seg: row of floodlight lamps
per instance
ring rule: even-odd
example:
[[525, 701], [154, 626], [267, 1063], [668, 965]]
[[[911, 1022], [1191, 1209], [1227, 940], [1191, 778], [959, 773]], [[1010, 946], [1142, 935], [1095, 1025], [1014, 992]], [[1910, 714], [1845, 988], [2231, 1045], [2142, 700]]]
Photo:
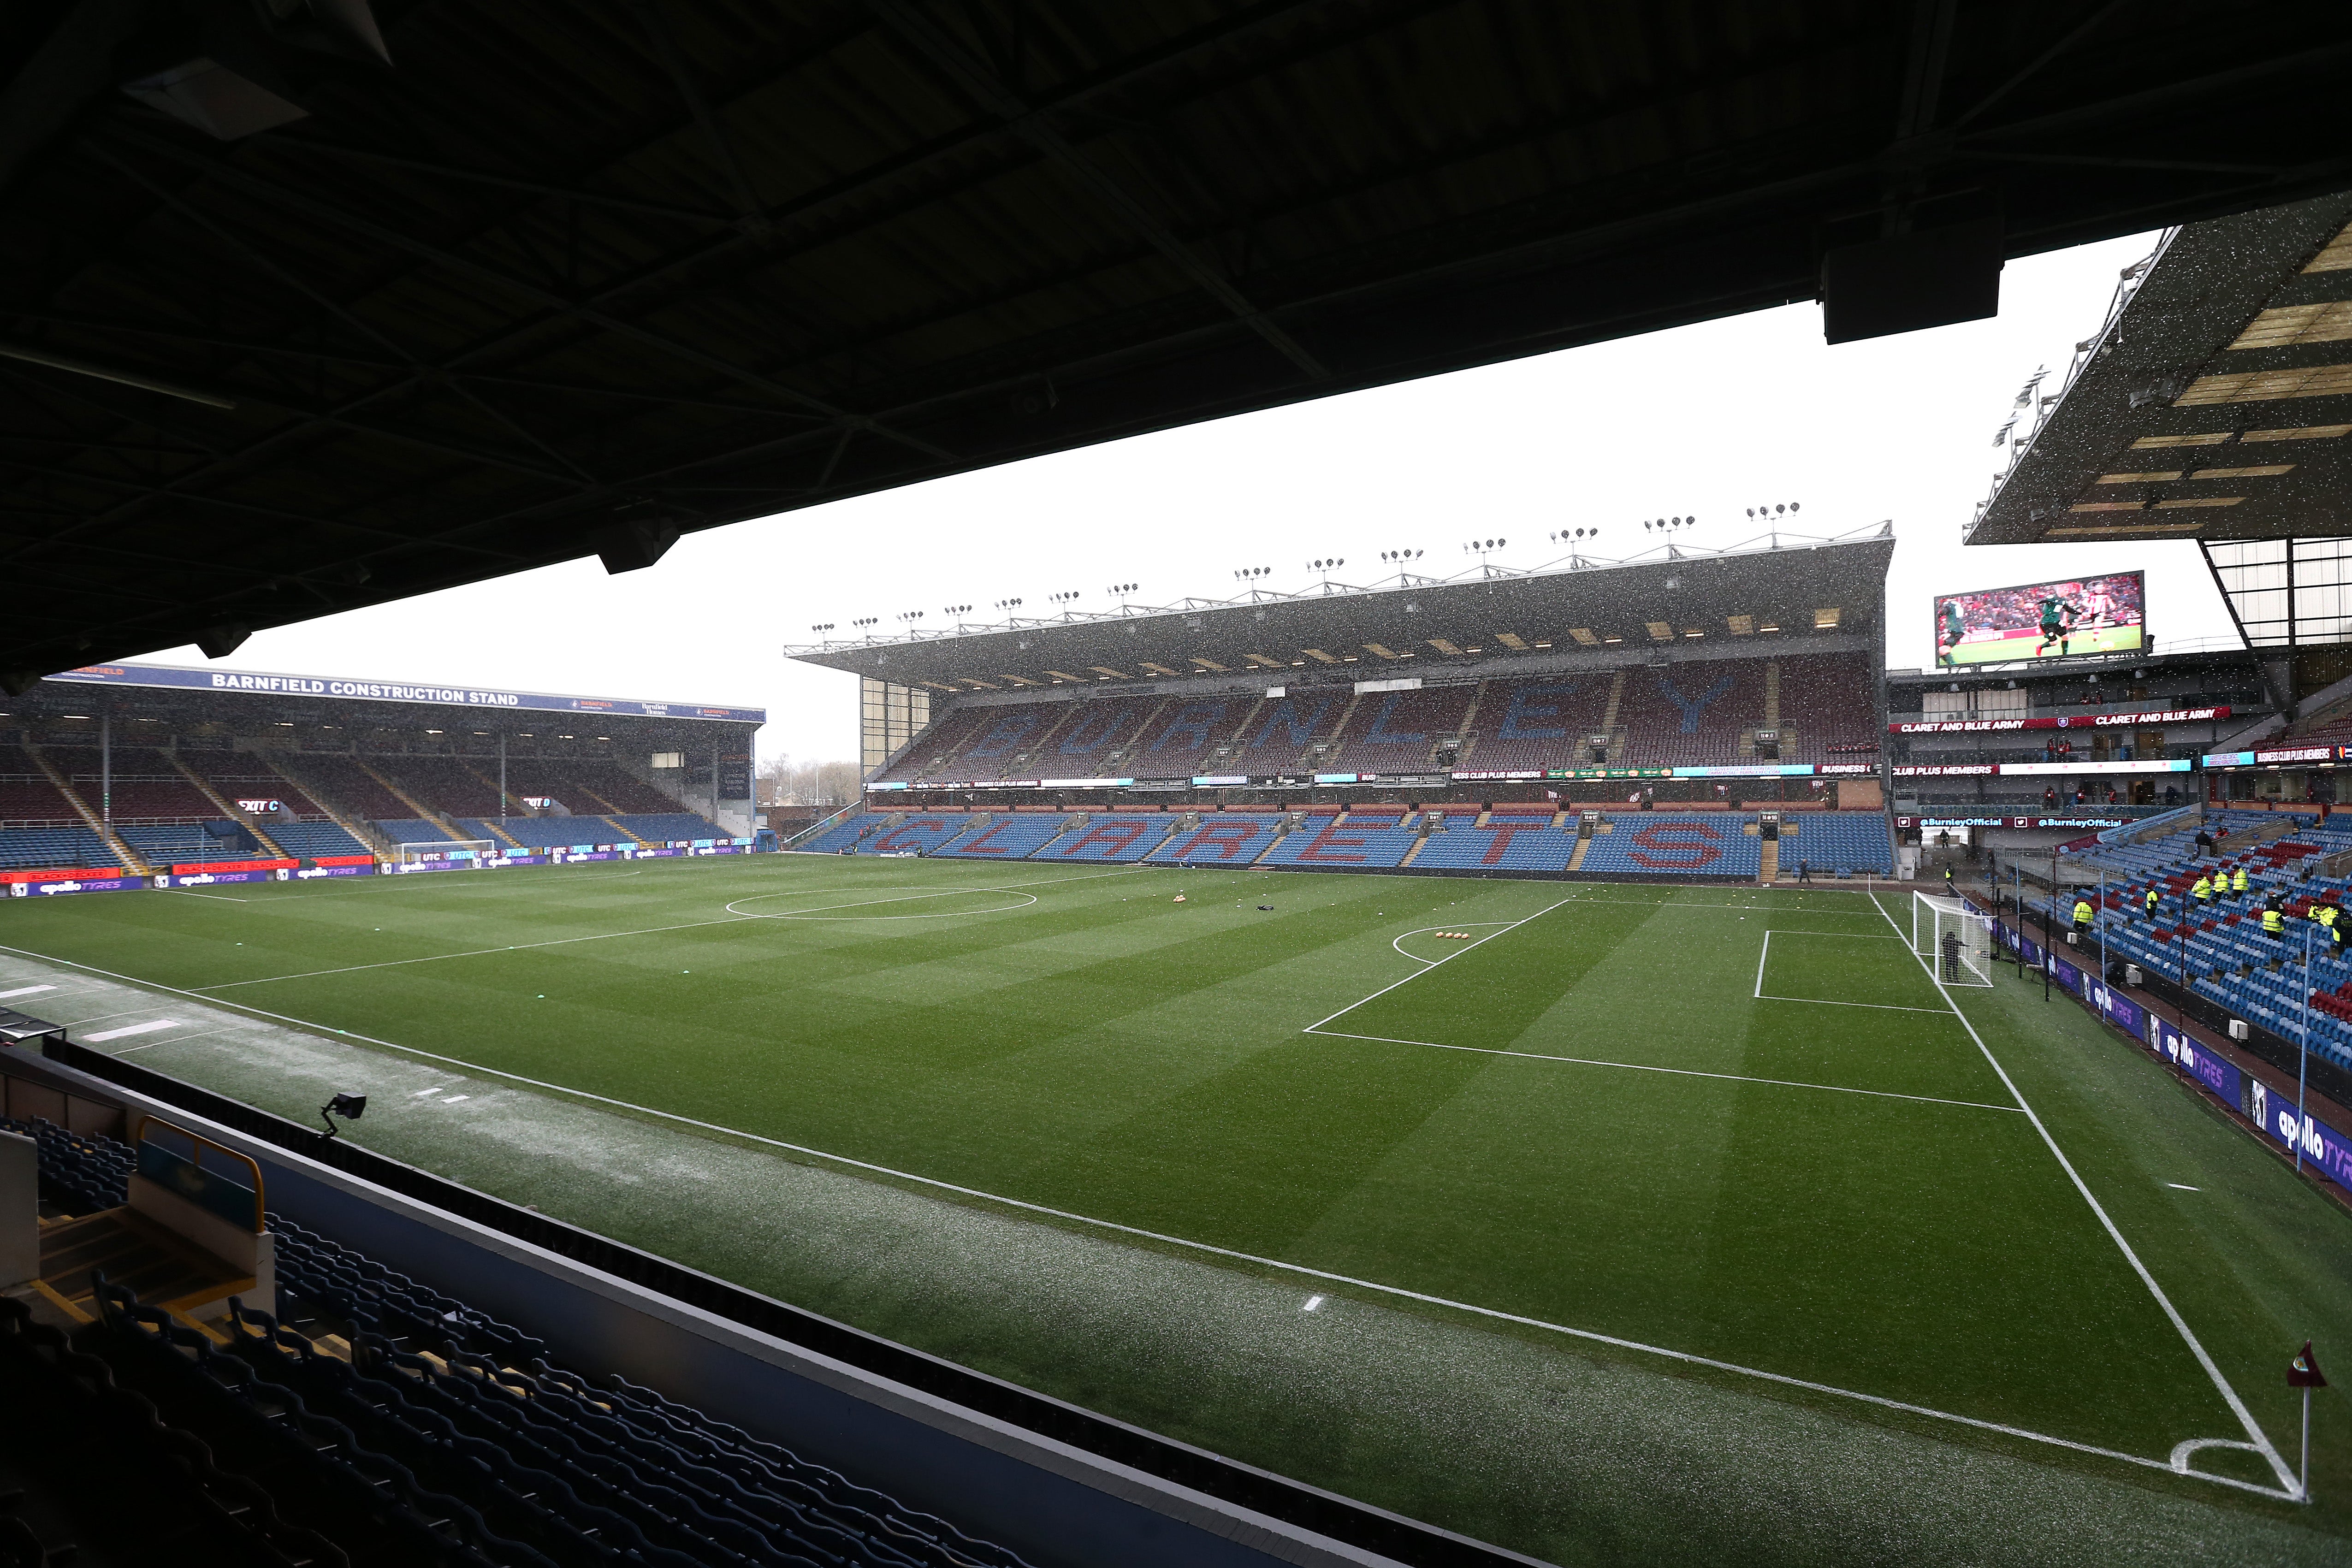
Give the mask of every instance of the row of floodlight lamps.
[[[1552, 542], [1574, 545], [1598, 538], [1601, 531], [1597, 526], [1551, 531], [1546, 538]], [[1697, 520], [1693, 515], [1643, 521], [1643, 531], [1666, 533], [1694, 526]], [[1507, 547], [1507, 537], [1464, 541], [1463, 552], [1481, 556]], [[1747, 508], [1748, 517], [1770, 518], [1799, 511], [1800, 504], [1792, 502]], [[1381, 551], [1380, 558], [1385, 563], [1399, 563], [1422, 558], [1425, 549], [1402, 549]], [[1326, 572], [1345, 566], [1345, 558], [1318, 558], [1303, 563], [1308, 570]], [[1273, 568], [1265, 566], [1233, 570], [1235, 580], [1253, 581], [1271, 574]], [[1111, 598], [1123, 598], [1139, 591], [1139, 583], [1110, 584], [1104, 591]], [[1048, 601], [1057, 606], [1073, 602], [1081, 596], [1080, 591], [1067, 591], [1048, 595]], [[1013, 597], [993, 601], [994, 610], [1013, 611], [1025, 605], [1024, 597]], [[908, 611], [898, 613], [894, 619], [909, 624], [926, 618], [926, 611]], [[848, 623], [854, 631], [877, 626], [881, 617], [865, 617]], [[943, 614], [959, 617], [972, 611], [972, 604], [944, 607]], [[822, 634], [836, 630], [837, 622], [812, 623], [810, 631]]]

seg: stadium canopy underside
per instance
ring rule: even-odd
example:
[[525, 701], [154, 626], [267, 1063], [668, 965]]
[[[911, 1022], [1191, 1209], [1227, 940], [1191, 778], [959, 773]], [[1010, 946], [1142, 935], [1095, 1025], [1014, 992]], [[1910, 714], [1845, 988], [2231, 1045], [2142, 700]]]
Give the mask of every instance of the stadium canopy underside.
[[1831, 4], [1357, 0], [1131, 0], [1119, 5], [914, 0], [499, 4], [34, 0], [0, 16], [0, 551], [12, 593], [0, 670], [9, 679], [194, 642], [217, 655], [251, 631], [595, 553], [614, 570], [649, 564], [679, 533], [1136, 433], [1818, 296], [1855, 336], [1987, 313], [2000, 258], [2267, 205], [2352, 184], [2339, 111], [2352, 21], [2335, 5]]
[[2169, 235], [2142, 270], [2126, 276], [2103, 329], [2079, 345], [2066, 378], [2053, 392], [2030, 382], [1997, 439], [2015, 458], [1968, 529], [1969, 544], [2189, 539], [2197, 540], [2246, 641], [2257, 648], [2295, 649], [2352, 641], [2352, 192], [2189, 225]]
[[1226, 602], [1194, 599], [1174, 606], [1126, 605], [1115, 612], [786, 649], [793, 658], [938, 695], [1064, 687], [1110, 689], [1205, 679], [1229, 684], [1482, 678], [1517, 667], [1735, 657], [1816, 642], [1882, 652], [1885, 582], [1895, 543], [1891, 528], [1878, 525], [1835, 542], [1781, 534], [1727, 551], [1660, 550], [1629, 562], [1570, 559], [1528, 572], [1482, 566], [1448, 579], [1405, 575], [1361, 587], [1333, 581], [1297, 593], [1257, 591]]

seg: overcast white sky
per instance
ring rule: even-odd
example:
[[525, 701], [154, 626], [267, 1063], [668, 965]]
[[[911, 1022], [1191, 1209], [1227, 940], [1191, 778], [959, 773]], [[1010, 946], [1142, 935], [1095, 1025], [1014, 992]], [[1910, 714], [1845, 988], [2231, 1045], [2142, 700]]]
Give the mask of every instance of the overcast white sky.
[[[1637, 553], [1644, 517], [1696, 515], [1689, 543], [1726, 547], [1757, 532], [1743, 512], [1756, 503], [1801, 502], [1802, 532], [1831, 533], [1891, 517], [1899, 542], [1889, 583], [1891, 663], [1928, 664], [1932, 594], [2144, 566], [2157, 643], [2230, 633], [2228, 616], [2192, 542], [1963, 549], [1959, 532], [2001, 460], [1991, 438], [2037, 364], [2063, 373], [2074, 342], [2097, 329], [2120, 269], [2152, 249], [2153, 235], [2010, 263], [1999, 319], [1832, 349], [1822, 343], [1819, 307], [1810, 303], [1131, 439], [694, 535], [650, 570], [608, 578], [593, 559], [257, 634], [219, 668], [404, 678], [604, 695], [759, 705], [771, 714], [759, 751], [813, 759], [856, 756], [855, 677], [782, 660], [781, 644], [807, 640], [810, 624], [1078, 590], [1080, 609], [1107, 607], [1106, 584], [1137, 580], [1142, 603], [1230, 592], [1234, 567], [1272, 566], [1271, 587], [1305, 586], [1308, 559], [1344, 556], [1348, 581], [1373, 579], [1382, 548], [1421, 548], [1434, 570], [1457, 570], [1468, 538], [1507, 537], [1503, 563], [1534, 567], [1557, 554], [1543, 535], [1563, 526], [1600, 526], [1600, 554]], [[205, 664], [187, 647], [152, 655], [163, 663]]]

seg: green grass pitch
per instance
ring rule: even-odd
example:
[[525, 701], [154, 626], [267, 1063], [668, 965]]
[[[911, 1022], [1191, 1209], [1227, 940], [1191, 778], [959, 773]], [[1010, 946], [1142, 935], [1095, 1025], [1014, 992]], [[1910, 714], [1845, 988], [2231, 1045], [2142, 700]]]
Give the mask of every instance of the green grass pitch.
[[[66, 960], [154, 988], [714, 1129], [1095, 1232], [1528, 1335], [2126, 1477], [2158, 1477], [2184, 1445], [2195, 1469], [2241, 1484], [2166, 1480], [2242, 1507], [2279, 1482], [2241, 1413], [2293, 1464], [2294, 1428], [2281, 1369], [2344, 1271], [2347, 1227], [2244, 1140], [2242, 1175], [2326, 1265], [2290, 1290], [2268, 1282], [2192, 1205], [2198, 1179], [2163, 1180], [2174, 1151], [2121, 1140], [2069, 1053], [2129, 1053], [2013, 980], [1943, 993], [1908, 949], [1908, 895], [788, 856], [16, 901], [0, 913], [0, 960]], [[172, 1043], [130, 1037], [118, 1047], [174, 1071]], [[2211, 1117], [2176, 1095], [2182, 1139], [2205, 1135]]]

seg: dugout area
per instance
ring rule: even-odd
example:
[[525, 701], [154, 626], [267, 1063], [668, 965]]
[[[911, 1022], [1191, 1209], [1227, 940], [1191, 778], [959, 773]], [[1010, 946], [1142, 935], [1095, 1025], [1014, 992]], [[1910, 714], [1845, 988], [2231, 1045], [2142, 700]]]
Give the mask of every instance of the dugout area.
[[[50, 901], [14, 912], [0, 976], [58, 988], [51, 1016], [94, 1019], [75, 1038], [168, 1021], [92, 1047], [298, 1115], [325, 1076], [375, 1094], [370, 1146], [1092, 1407], [1544, 1556], [1560, 1504], [1471, 1484], [1413, 1415], [1368, 1393], [1312, 1441], [1267, 1420], [1270, 1399], [1319, 1405], [1316, 1378], [1379, 1382], [1367, 1322], [1562, 1367], [1591, 1365], [1924, 1441], [1932, 1453], [2259, 1516], [2275, 1471], [2247, 1442], [2232, 1396], [2278, 1445], [2293, 1432], [2268, 1351], [2341, 1314], [2352, 1250], [2346, 1215], [2296, 1188], [2252, 1145], [2021, 987], [1940, 992], [1907, 945], [1908, 908], [1857, 894], [869, 861], [574, 868], [183, 896]], [[1268, 1292], [1357, 1316], [1319, 1374], [1254, 1343], [1239, 1364], [1281, 1366], [1266, 1379], [1166, 1375], [1186, 1358], [1076, 1282], [1107, 1262], [1182, 1270], [1195, 1308], [1249, 1340]], [[972, 1308], [972, 1227], [986, 1224], [1016, 1253], [1087, 1251], [1074, 1279]], [[823, 1215], [781, 1238], [756, 1220], [763, 1181], [828, 1182]], [[2352, 1470], [2324, 1432], [2321, 1463]]]

